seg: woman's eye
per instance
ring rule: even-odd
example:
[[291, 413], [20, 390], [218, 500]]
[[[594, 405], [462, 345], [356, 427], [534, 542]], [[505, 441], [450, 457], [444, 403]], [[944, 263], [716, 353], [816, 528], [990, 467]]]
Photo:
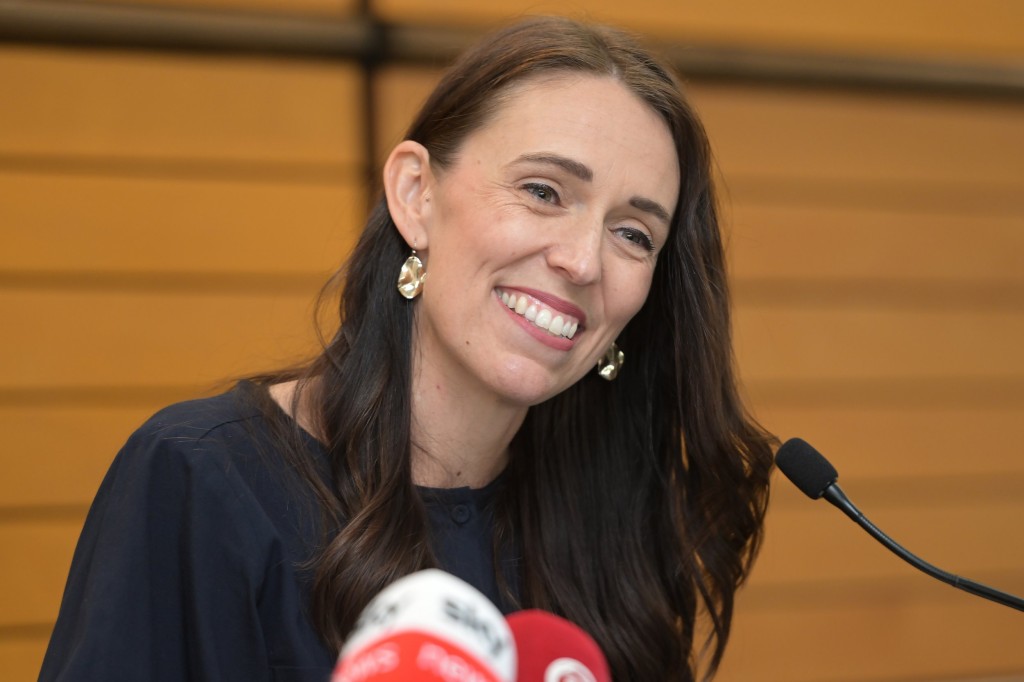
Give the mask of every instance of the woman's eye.
[[551, 187], [542, 183], [528, 183], [523, 187], [526, 191], [545, 203], [558, 203], [559, 197], [558, 193]]
[[647, 234], [640, 230], [635, 228], [623, 227], [619, 231], [626, 239], [651, 252], [655, 251], [655, 246], [652, 240]]

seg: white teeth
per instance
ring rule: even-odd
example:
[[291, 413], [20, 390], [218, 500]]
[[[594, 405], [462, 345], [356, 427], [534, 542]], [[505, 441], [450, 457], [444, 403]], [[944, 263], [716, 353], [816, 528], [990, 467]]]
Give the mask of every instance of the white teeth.
[[518, 295], [505, 292], [500, 292], [501, 301], [506, 307], [525, 318], [539, 328], [543, 329], [555, 336], [572, 339], [578, 329], [579, 323], [560, 314], [556, 314], [550, 310], [534, 302], [527, 296], [522, 294]]
[[535, 321], [536, 326], [546, 329], [549, 327], [551, 321], [553, 316], [550, 310], [544, 309], [539, 312]]

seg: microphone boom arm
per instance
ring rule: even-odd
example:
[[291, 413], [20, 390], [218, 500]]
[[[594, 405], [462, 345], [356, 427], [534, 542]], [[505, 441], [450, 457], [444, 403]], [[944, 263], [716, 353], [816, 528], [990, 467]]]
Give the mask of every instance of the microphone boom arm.
[[956, 588], [1024, 612], [1024, 600], [1015, 596], [942, 570], [918, 557], [897, 543], [871, 522], [847, 497], [837, 483], [833, 482], [825, 488], [822, 495], [827, 501], [842, 511], [878, 541], [903, 560], [925, 573]]

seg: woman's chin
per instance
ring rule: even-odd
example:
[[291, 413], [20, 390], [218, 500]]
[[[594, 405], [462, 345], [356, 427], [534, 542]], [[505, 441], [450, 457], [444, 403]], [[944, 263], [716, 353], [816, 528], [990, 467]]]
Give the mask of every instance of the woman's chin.
[[566, 377], [560, 373], [533, 363], [514, 363], [513, 367], [506, 367], [502, 373], [491, 382], [492, 390], [506, 402], [523, 407], [530, 407], [541, 403], [562, 392], [577, 381], [580, 377]]

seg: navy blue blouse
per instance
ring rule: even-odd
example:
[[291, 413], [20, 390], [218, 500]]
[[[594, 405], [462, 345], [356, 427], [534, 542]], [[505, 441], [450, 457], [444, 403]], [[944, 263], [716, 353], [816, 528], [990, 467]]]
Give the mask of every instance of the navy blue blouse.
[[[156, 414], [131, 437], [115, 459], [88, 514], [75, 554], [56, 625], [42, 667], [39, 680], [297, 680], [325, 682], [334, 666], [334, 656], [323, 644], [309, 623], [309, 576], [297, 567], [309, 558], [319, 535], [316, 512], [299, 486], [288, 484], [281, 459], [268, 450], [268, 421], [245, 395], [255, 388], [243, 384], [222, 396], [173, 405]], [[428, 513], [434, 551], [442, 568], [474, 585], [505, 611], [494, 577], [492, 503], [502, 478], [483, 488], [419, 489]], [[310, 436], [310, 451], [325, 466], [326, 454]]]

